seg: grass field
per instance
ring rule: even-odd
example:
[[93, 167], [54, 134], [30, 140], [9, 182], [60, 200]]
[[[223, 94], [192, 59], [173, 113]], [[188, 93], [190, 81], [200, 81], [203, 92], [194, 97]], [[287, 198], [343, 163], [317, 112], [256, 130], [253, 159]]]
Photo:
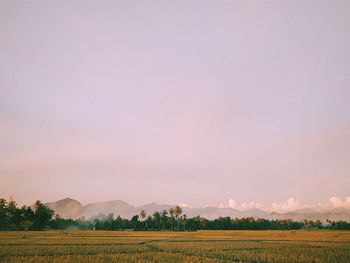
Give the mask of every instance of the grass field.
[[207, 263], [222, 262], [309, 262], [350, 262], [350, 232], [344, 231], [213, 231], [183, 232], [144, 232], [122, 231], [71, 231], [67, 234], [60, 231], [45, 231], [43, 232], [0, 232], [0, 262], [90, 262], [192, 262], [203, 262]]

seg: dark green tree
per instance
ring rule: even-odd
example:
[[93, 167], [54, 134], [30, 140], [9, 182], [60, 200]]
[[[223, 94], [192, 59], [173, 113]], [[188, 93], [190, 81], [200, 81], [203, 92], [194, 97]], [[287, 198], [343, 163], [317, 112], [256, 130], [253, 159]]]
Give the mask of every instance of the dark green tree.
[[42, 203], [41, 201], [37, 200], [34, 205], [34, 212], [33, 229], [36, 230], [41, 230], [48, 226], [54, 214], [54, 210], [51, 209]]

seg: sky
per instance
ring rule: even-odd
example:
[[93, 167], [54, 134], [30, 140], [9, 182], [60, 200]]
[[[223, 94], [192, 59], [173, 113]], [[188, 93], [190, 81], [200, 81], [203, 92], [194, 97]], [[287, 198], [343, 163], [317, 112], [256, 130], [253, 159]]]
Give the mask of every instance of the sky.
[[241, 207], [245, 204], [256, 207], [278, 204], [292, 207], [307, 204], [342, 202], [350, 205], [350, 1], [346, 0], [262, 0], [181, 0], [177, 1], [89, 0], [0, 0], [0, 196], [6, 198], [12, 196], [20, 203], [30, 204], [38, 199], [46, 202], [71, 197], [83, 203], [112, 200], [123, 200], [139, 206], [151, 202], [174, 204], [183, 203], [193, 206], [222, 206]]

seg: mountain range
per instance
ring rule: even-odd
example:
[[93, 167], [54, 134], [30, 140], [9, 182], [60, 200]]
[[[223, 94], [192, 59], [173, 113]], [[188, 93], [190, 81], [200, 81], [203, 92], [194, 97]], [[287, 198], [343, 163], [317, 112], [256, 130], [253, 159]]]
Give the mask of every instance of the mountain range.
[[[301, 209], [285, 213], [269, 212], [257, 209], [253, 209], [242, 211], [228, 207], [224, 208], [216, 207], [205, 207], [201, 208], [183, 207], [183, 214], [185, 214], [189, 217], [200, 216], [209, 219], [214, 219], [220, 217], [224, 217], [228, 216], [234, 218], [250, 217], [272, 219], [290, 219], [299, 221], [304, 219], [313, 220], [320, 220], [325, 223], [327, 219], [333, 221], [341, 220], [350, 222], [350, 209], [342, 208], [338, 208], [321, 211], [317, 211], [312, 209]], [[141, 209], [145, 211], [147, 215], [151, 215], [156, 211], [168, 210], [176, 205], [171, 205], [152, 203], [141, 206], [134, 206], [122, 200], [116, 200], [104, 202], [100, 202], [89, 204], [84, 206], [79, 202], [70, 198], [67, 198], [53, 202], [47, 203], [45, 204], [52, 209], [63, 218], [69, 218], [76, 219], [81, 217], [90, 218], [98, 215], [102, 213], [106, 215], [112, 213], [116, 216], [129, 219], [133, 216], [140, 213]]]

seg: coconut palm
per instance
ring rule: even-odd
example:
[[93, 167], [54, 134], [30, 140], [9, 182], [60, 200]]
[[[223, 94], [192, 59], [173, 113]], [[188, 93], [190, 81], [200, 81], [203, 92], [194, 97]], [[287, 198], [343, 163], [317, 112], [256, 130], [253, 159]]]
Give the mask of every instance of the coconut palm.
[[175, 215], [177, 223], [177, 230], [179, 230], [179, 219], [178, 219], [180, 215], [181, 215], [183, 210], [182, 209], [179, 205], [177, 205], [174, 210]]
[[162, 212], [161, 210], [161, 219], [162, 229], [165, 229], [166, 224], [168, 217], [167, 218], [168, 212], [167, 210], [163, 210]]
[[174, 212], [177, 219], [181, 214], [182, 214], [183, 210], [179, 205], [177, 205], [174, 210]]
[[171, 217], [171, 230], [174, 230], [174, 219], [175, 209], [174, 208], [170, 208], [169, 211], [169, 213]]
[[139, 215], [142, 220], [146, 218], [146, 212], [143, 210], [141, 210]]

